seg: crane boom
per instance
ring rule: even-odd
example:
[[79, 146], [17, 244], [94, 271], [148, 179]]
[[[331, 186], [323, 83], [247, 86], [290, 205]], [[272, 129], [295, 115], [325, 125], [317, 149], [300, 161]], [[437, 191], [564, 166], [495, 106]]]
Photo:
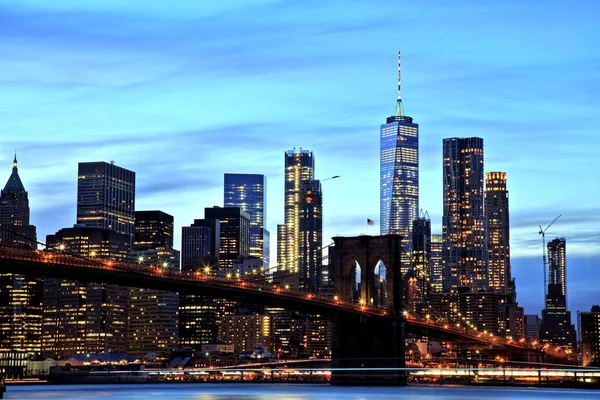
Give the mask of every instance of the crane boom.
[[544, 230], [540, 224], [539, 227], [539, 233], [542, 237], [542, 243], [543, 249], [542, 247], [543, 259], [543, 268], [544, 288], [544, 301], [546, 301], [547, 293], [547, 252], [545, 238], [545, 234], [548, 229], [563, 215], [559, 214]]

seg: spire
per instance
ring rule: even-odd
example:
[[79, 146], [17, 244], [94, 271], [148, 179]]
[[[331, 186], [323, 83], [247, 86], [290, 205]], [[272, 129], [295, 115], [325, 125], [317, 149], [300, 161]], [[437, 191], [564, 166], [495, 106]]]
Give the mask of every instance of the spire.
[[400, 117], [402, 116], [402, 107], [401, 86], [401, 53], [399, 49], [398, 54], [398, 77], [397, 82], [398, 86], [397, 93], [397, 116]]
[[25, 189], [20, 178], [18, 174], [18, 164], [16, 156], [16, 151], [14, 156], [12, 172], [2, 192], [13, 192], [11, 193], [20, 192], [25, 192]]

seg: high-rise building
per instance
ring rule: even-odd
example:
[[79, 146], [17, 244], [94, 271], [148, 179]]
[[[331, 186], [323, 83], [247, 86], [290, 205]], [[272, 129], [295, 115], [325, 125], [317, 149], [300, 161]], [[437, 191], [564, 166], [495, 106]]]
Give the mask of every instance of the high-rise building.
[[525, 332], [525, 336], [528, 341], [539, 341], [540, 319], [537, 314], [525, 314], [524, 317]]
[[[42, 339], [42, 354], [47, 357], [62, 358], [84, 353], [111, 352], [126, 352], [127, 328], [127, 320], [128, 287], [99, 283], [74, 281], [46, 278], [44, 282]], [[126, 260], [130, 246], [130, 236], [112, 230], [95, 227], [77, 226], [59, 230], [56, 234], [47, 236], [46, 240], [47, 248], [56, 251], [63, 251], [85, 257], [101, 259]]]
[[431, 221], [427, 212], [421, 212], [420, 216], [413, 221], [412, 230], [412, 244], [413, 248], [412, 255], [412, 263], [413, 267], [412, 272], [416, 280], [417, 302], [417, 311], [422, 311], [424, 306], [428, 303], [431, 290]]
[[238, 354], [247, 351], [251, 351], [257, 346], [270, 347], [271, 327], [271, 318], [267, 315], [237, 315], [233, 316], [226, 316], [220, 325], [218, 338], [220, 342], [230, 344], [234, 346], [234, 353]]
[[401, 74], [400, 51], [398, 57], [398, 83], [397, 110], [396, 114], [387, 118], [386, 123], [380, 126], [380, 235], [397, 234], [404, 236], [403, 245], [405, 251], [403, 255], [403, 274], [409, 269], [412, 237], [411, 233], [412, 223], [418, 217], [419, 205], [419, 168], [418, 137], [419, 125], [413, 122], [413, 118], [403, 115], [401, 92]]
[[109, 229], [128, 235], [131, 239], [130, 246], [133, 241], [135, 226], [135, 172], [117, 166], [113, 163], [99, 162], [81, 162], [78, 168], [77, 211], [77, 224], [82, 226]]
[[487, 172], [486, 177], [485, 200], [485, 213], [488, 225], [487, 224], [488, 238], [487, 242], [488, 254], [488, 269], [489, 273], [488, 284], [489, 289], [504, 294], [510, 294], [512, 290], [511, 282], [512, 278], [510, 261], [509, 228], [509, 201], [508, 192], [506, 186], [507, 181], [505, 172]]
[[540, 327], [540, 338], [542, 342], [551, 344], [557, 346], [572, 348], [576, 345], [576, 335], [574, 326], [571, 322], [571, 313], [567, 309], [566, 278], [566, 242], [565, 238], [556, 238], [548, 243], [548, 285], [545, 304], [545, 308], [542, 312], [542, 323]]
[[[322, 193], [320, 180], [314, 180], [314, 173], [315, 163], [313, 153], [307, 150], [290, 150], [285, 153], [285, 223], [283, 227], [278, 227], [278, 256], [284, 257], [278, 260], [278, 272], [296, 275], [298, 276], [298, 289], [317, 292], [320, 284], [320, 272], [322, 265]], [[279, 250], [285, 248], [285, 254]]]
[[151, 211], [135, 211], [135, 216], [134, 247], [136, 251], [156, 249], [173, 249], [173, 242], [174, 220], [173, 216], [158, 210]]
[[442, 254], [443, 246], [443, 236], [440, 234], [432, 234], [431, 237], [431, 292], [438, 293], [442, 292], [443, 284]]
[[[41, 340], [42, 299], [43, 281], [33, 276], [1, 273], [0, 278], [0, 348], [11, 350], [24, 351], [33, 354], [39, 353]], [[0, 244], [9, 246], [36, 249], [36, 227], [30, 224], [30, 211], [27, 192], [22, 183], [18, 173], [18, 163], [15, 155], [12, 172], [4, 188], [0, 194]]]
[[[130, 288], [128, 306], [127, 353], [139, 356], [143, 356], [149, 353], [167, 353], [177, 348], [178, 341], [179, 297], [177, 293], [151, 289]], [[145, 265], [153, 265], [168, 269], [179, 270], [179, 252], [173, 249], [173, 233], [174, 217], [161, 211], [135, 211], [135, 229], [133, 249], [129, 255], [130, 261]]]
[[460, 287], [466, 287], [473, 291], [478, 291], [487, 288], [487, 257], [486, 224], [484, 210], [484, 165], [483, 138], [471, 137], [473, 138], [451, 138], [443, 140], [443, 199], [444, 203], [443, 212], [443, 257], [444, 291], [455, 291]]
[[600, 306], [593, 305], [590, 312], [578, 312], [578, 321], [581, 338], [582, 365], [585, 367], [591, 366], [596, 367], [600, 367]]
[[250, 218], [250, 246], [249, 255], [261, 259], [265, 270], [269, 267], [270, 236], [266, 226], [266, 176], [257, 174], [234, 174], [228, 173], [224, 175], [224, 208], [238, 207], [249, 214]]
[[[192, 347], [199, 350], [203, 344], [216, 344], [218, 331], [217, 317], [218, 311], [217, 302], [211, 298], [199, 295], [184, 294], [180, 296], [179, 321], [179, 345]], [[220, 223], [218, 219], [204, 218], [206, 219], [196, 219], [191, 226], [182, 228], [182, 241], [181, 248], [182, 270], [187, 271], [198, 271], [212, 273], [217, 269], [219, 258], [220, 236]]]
[[218, 267], [220, 271], [232, 270], [234, 265], [238, 259], [245, 257], [249, 257], [250, 247], [250, 215], [239, 207], [216, 207], [209, 208], [205, 208], [205, 219], [219, 220], [220, 224], [219, 265]]

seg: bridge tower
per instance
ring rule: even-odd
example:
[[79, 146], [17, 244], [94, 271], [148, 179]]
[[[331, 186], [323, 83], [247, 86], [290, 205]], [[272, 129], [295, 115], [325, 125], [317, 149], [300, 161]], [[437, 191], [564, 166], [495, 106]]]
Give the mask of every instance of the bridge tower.
[[[386, 308], [389, 318], [383, 318], [360, 316], [339, 316], [333, 320], [332, 351], [332, 370], [331, 383], [338, 385], [406, 385], [406, 373], [396, 369], [405, 367], [405, 322], [402, 311], [401, 241], [402, 235], [389, 234], [380, 236], [333, 237], [334, 245], [330, 249], [330, 271], [335, 293], [341, 300], [349, 300], [353, 298], [362, 304], [377, 305]], [[382, 273], [381, 261], [386, 268]]]

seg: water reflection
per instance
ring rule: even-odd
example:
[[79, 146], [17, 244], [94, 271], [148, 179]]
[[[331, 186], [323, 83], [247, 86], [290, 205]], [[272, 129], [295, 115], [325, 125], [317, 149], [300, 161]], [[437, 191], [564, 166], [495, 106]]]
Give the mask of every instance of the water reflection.
[[493, 387], [429, 386], [424, 385], [404, 387], [335, 387], [327, 385], [301, 384], [165, 384], [143, 385], [133, 384], [129, 385], [67, 385], [9, 386], [5, 399], [49, 399], [80, 400], [91, 399], [114, 400], [140, 400], [145, 399], [180, 400], [328, 400], [338, 399], [359, 400], [395, 400], [400, 398], [404, 400], [478, 400], [484, 398], [488, 400], [500, 399], [523, 400], [538, 400], [559, 397], [563, 400], [584, 399], [595, 398], [598, 393], [592, 390], [578, 389], [514, 388]]

